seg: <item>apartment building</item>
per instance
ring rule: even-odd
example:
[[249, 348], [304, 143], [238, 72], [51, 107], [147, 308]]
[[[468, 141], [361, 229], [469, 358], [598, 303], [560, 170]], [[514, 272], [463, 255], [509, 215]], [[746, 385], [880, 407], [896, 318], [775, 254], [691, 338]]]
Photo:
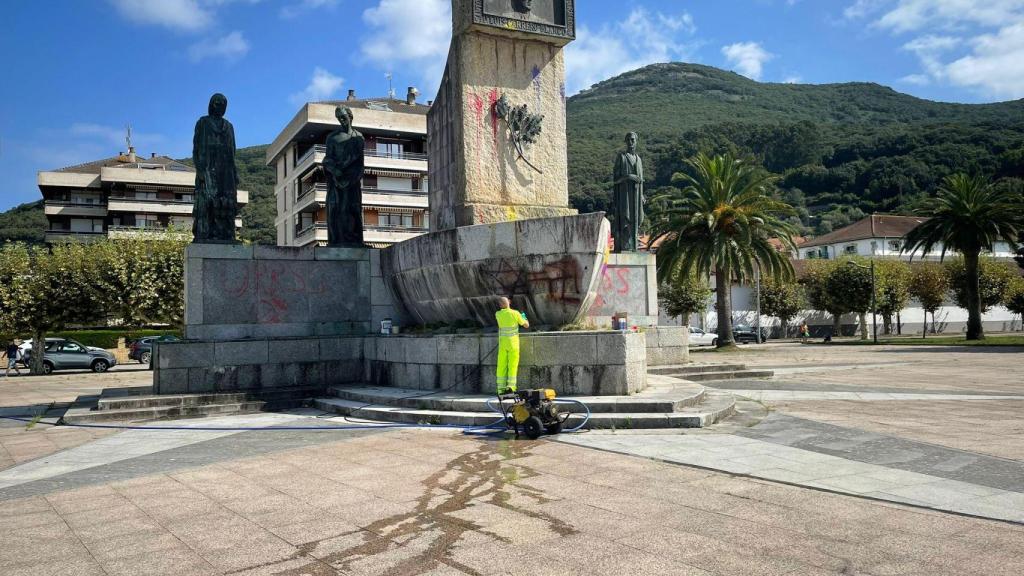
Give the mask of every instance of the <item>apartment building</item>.
[[[114, 157], [51, 171], [40, 171], [37, 176], [37, 182], [44, 199], [44, 209], [48, 222], [45, 238], [48, 243], [70, 240], [86, 241], [104, 237], [118, 237], [165, 230], [171, 226], [185, 230], [191, 230], [195, 175], [192, 167], [165, 156], [138, 157], [132, 147], [127, 154], [121, 153]], [[248, 203], [248, 191], [238, 190], [238, 200], [240, 207]], [[241, 227], [241, 220], [236, 218], [236, 226]]]
[[[903, 254], [904, 237], [912, 230], [925, 221], [927, 217], [881, 214], [873, 214], [845, 227], [802, 243], [799, 247], [797, 259], [833, 259], [849, 256], [883, 257], [921, 260], [919, 259], [938, 260], [944, 249], [941, 243], [937, 244], [930, 253], [923, 254], [918, 251], [912, 254]], [[998, 258], [1012, 258], [1014, 254], [1007, 242], [996, 242], [993, 253], [988, 255]], [[954, 253], [946, 253], [947, 257], [954, 256]]]
[[327, 241], [326, 215], [327, 177], [322, 165], [326, 150], [324, 143], [327, 135], [338, 127], [335, 111], [338, 105], [348, 106], [353, 112], [353, 127], [362, 133], [366, 141], [365, 170], [362, 186], [364, 241], [374, 247], [382, 248], [427, 232], [429, 222], [428, 199], [426, 114], [430, 106], [416, 103], [416, 89], [410, 88], [406, 99], [358, 99], [352, 90], [345, 101], [307, 102], [268, 148], [266, 160], [277, 172], [275, 192], [277, 203], [277, 243], [282, 246], [324, 245]]

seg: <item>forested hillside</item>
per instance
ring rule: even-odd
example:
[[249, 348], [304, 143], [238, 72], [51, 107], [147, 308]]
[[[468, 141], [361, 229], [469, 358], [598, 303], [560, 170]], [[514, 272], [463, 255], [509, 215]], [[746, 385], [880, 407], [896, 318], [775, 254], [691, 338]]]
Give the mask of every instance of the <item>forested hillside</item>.
[[[605, 81], [567, 100], [570, 201], [583, 212], [607, 209], [613, 158], [627, 131], [638, 131], [652, 192], [671, 183], [672, 174], [684, 169], [683, 160], [699, 151], [718, 152], [729, 150], [753, 156], [779, 177], [780, 195], [800, 209], [800, 223], [808, 232], [825, 233], [874, 211], [909, 212], [928, 199], [944, 176], [959, 171], [984, 174], [992, 178], [1024, 179], [1024, 101], [977, 105], [940, 103], [914, 98], [877, 84], [857, 83], [826, 85], [764, 84], [713, 67], [678, 63], [648, 66]], [[237, 159], [242, 187], [250, 191], [250, 203], [242, 212], [245, 240], [275, 244], [273, 187], [276, 175], [264, 163], [265, 145], [239, 149]], [[0, 216], [0, 238], [40, 241], [45, 223], [40, 202], [20, 206]]]
[[1024, 101], [979, 105], [939, 103], [918, 99], [876, 84], [799, 85], [758, 83], [730, 72], [693, 64], [657, 64], [633, 71], [601, 83], [568, 100], [570, 192], [574, 206], [585, 211], [605, 209], [609, 192], [612, 160], [627, 131], [639, 132], [652, 190], [669, 184], [673, 173], [683, 169], [683, 160], [701, 150], [716, 152], [730, 150], [754, 156], [780, 178], [781, 195], [802, 210], [801, 222], [811, 231], [826, 232], [872, 211], [907, 212], [927, 198], [945, 175], [958, 171], [983, 173], [994, 178], [1024, 176]]

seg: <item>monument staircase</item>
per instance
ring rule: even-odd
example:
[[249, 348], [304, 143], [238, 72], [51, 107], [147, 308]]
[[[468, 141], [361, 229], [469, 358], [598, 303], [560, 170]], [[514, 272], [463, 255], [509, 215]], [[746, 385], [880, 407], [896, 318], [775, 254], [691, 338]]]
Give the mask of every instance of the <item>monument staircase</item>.
[[133, 388], [106, 389], [98, 396], [82, 396], [63, 414], [62, 422], [69, 424], [81, 424], [131, 422], [184, 418], [195, 418], [291, 409], [303, 406], [308, 399], [320, 393], [319, 389], [291, 389], [275, 391], [228, 393], [178, 394], [163, 395], [153, 394], [151, 387], [137, 387]]
[[670, 376], [694, 382], [701, 382], [723, 380], [771, 378], [774, 374], [772, 370], [756, 369], [750, 369], [742, 364], [687, 364], [683, 365], [667, 365], [648, 368], [648, 374]]
[[[735, 400], [731, 394], [708, 390], [702, 385], [670, 376], [648, 374], [648, 388], [636, 394], [625, 396], [574, 396], [570, 397], [585, 404], [591, 413], [586, 429], [650, 429], [706, 427], [732, 415], [735, 410]], [[494, 410], [494, 396], [390, 387], [349, 385], [329, 388], [327, 397], [316, 398], [312, 404], [318, 409], [346, 416], [355, 421], [370, 420], [414, 424], [437, 424], [463, 426], [486, 426], [501, 420]], [[577, 405], [565, 404], [563, 410], [574, 411], [565, 424], [569, 427], [576, 426], [584, 417]]]

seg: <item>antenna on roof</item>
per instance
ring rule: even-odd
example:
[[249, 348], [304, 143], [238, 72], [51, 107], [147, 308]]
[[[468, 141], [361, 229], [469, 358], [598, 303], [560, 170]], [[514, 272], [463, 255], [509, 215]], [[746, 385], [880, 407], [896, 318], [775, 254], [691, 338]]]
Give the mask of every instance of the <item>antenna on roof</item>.
[[385, 76], [388, 82], [388, 99], [395, 99], [395, 92], [393, 88], [392, 83], [393, 76], [391, 72], [387, 72]]
[[132, 128], [129, 122], [126, 126], [126, 140], [127, 146], [129, 150], [133, 147], [132, 144]]

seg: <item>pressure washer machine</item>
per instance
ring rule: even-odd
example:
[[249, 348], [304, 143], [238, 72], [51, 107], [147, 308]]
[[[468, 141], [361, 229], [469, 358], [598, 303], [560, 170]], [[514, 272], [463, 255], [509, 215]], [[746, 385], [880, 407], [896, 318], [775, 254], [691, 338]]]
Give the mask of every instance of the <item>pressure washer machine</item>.
[[529, 439], [536, 439], [545, 433], [554, 435], [561, 432], [564, 424], [571, 412], [560, 412], [555, 402], [556, 396], [555, 390], [549, 389], [530, 389], [498, 395], [500, 410], [504, 417], [507, 424], [514, 432], [517, 439], [520, 435], [520, 428]]

